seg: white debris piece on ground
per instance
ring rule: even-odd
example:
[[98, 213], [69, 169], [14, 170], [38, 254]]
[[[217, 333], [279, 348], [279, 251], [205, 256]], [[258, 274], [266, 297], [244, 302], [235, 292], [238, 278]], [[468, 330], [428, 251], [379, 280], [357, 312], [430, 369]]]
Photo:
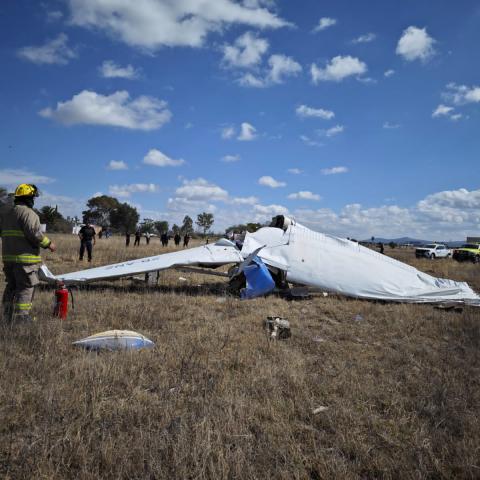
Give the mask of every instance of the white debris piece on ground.
[[184, 282], [188, 280], [184, 277], [179, 277], [178, 280]]
[[328, 410], [328, 407], [326, 406], [320, 406], [316, 408], [312, 411], [313, 414], [317, 414]]
[[137, 332], [125, 330], [111, 330], [109, 331], [101, 332], [77, 341], [73, 342], [73, 345], [94, 351], [105, 350], [111, 351], [122, 350], [137, 350], [143, 348], [151, 348], [155, 345], [152, 341]]
[[268, 316], [264, 323], [265, 328], [267, 332], [272, 339], [285, 339], [291, 337], [290, 323], [289, 321], [280, 317]]

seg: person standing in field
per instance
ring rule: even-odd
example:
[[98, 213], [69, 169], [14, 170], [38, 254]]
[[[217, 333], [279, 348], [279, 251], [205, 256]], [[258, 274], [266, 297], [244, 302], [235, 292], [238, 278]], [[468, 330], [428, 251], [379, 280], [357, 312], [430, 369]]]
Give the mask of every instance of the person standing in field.
[[151, 236], [150, 232], [147, 231], [145, 234], [146, 242], [148, 246], [150, 242], [150, 236]]
[[130, 244], [130, 233], [127, 231], [125, 235], [125, 244], [127, 248]]
[[134, 246], [138, 246], [140, 245], [141, 233], [139, 229], [137, 229], [135, 233], [135, 237]]
[[78, 235], [80, 239], [80, 243], [79, 260], [82, 261], [84, 256], [85, 250], [87, 250], [88, 262], [91, 262], [92, 258], [92, 254], [93, 246], [96, 242], [96, 234], [95, 230], [87, 220], [85, 225], [81, 227]]
[[174, 240], [175, 246], [179, 246], [180, 244], [181, 238], [179, 233], [177, 232], [174, 237]]
[[32, 184], [21, 184], [16, 188], [14, 196], [14, 205], [4, 207], [0, 214], [0, 232], [2, 239], [2, 251], [3, 267], [6, 283], [2, 301], [3, 307], [3, 322], [8, 323], [33, 320], [31, 314], [34, 289], [39, 282], [38, 271], [42, 260], [40, 256], [40, 248], [47, 249], [54, 253], [57, 247], [47, 236], [42, 233], [39, 218], [33, 209], [35, 199], [38, 195], [38, 188]]
[[187, 248], [189, 243], [190, 237], [188, 234], [185, 234], [183, 240], [183, 247], [186, 248]]

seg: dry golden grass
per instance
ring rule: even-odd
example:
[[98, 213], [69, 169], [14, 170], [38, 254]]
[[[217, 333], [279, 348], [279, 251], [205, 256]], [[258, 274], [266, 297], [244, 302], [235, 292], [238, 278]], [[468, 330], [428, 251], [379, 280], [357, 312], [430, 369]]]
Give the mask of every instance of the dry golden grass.
[[[217, 278], [172, 272], [162, 273], [158, 289], [121, 281], [78, 290], [75, 295], [76, 309], [65, 322], [51, 317], [53, 294], [50, 288], [37, 289], [35, 303], [37, 322], [33, 325], [0, 330], [0, 477], [7, 479], [84, 479], [237, 478], [241, 479], [480, 478], [480, 313], [471, 307], [460, 313], [439, 310], [429, 305], [392, 304], [319, 296], [300, 302], [290, 302], [274, 297], [243, 301], [225, 296], [225, 284]], [[111, 328], [138, 330], [157, 343], [152, 351], [94, 354], [74, 349], [71, 341]], [[415, 260], [413, 252], [387, 249], [387, 253], [437, 275], [468, 281], [480, 291], [480, 266], [444, 260]], [[92, 266], [163, 252], [156, 238], [147, 246], [125, 249], [122, 238], [98, 241]], [[69, 236], [58, 236], [59, 253], [45, 255], [49, 267], [57, 273], [79, 269], [76, 240]], [[292, 338], [272, 343], [263, 334], [262, 321], [269, 315], [281, 315], [291, 320]], [[312, 413], [320, 406], [329, 407], [320, 413]], [[178, 276], [189, 278], [181, 283]]]

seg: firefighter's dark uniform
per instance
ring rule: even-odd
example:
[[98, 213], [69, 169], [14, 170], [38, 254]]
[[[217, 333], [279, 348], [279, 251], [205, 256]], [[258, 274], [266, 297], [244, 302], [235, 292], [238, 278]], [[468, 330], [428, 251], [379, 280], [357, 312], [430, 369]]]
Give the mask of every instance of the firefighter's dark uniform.
[[18, 316], [25, 316], [21, 320], [30, 318], [34, 288], [39, 282], [37, 273], [41, 264], [40, 247], [48, 248], [51, 242], [41, 231], [39, 218], [32, 208], [22, 204], [18, 204], [12, 207], [4, 207], [0, 214], [0, 231], [2, 239], [2, 255], [6, 285], [3, 297], [4, 321], [11, 321]]

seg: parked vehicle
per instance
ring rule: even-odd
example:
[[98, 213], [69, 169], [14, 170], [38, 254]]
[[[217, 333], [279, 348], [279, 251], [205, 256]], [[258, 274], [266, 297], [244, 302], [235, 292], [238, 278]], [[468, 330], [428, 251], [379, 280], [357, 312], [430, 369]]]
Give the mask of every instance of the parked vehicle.
[[442, 244], [428, 244], [421, 247], [416, 248], [415, 253], [417, 258], [425, 257], [430, 259], [441, 258], [448, 258], [452, 256], [452, 251]]
[[461, 247], [454, 250], [453, 254], [453, 258], [458, 261], [470, 261], [474, 263], [480, 263], [480, 244], [474, 243], [467, 243]]

